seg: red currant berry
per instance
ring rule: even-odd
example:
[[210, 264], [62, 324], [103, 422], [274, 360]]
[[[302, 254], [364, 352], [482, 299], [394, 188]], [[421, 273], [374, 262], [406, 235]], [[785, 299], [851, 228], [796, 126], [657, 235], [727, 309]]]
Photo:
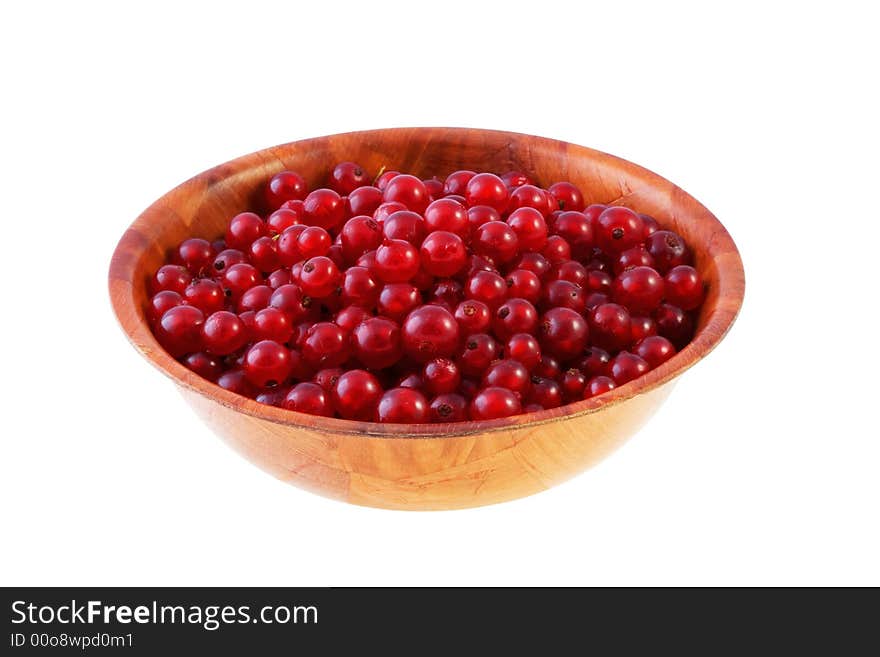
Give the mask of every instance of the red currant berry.
[[469, 335], [475, 333], [484, 333], [489, 327], [491, 322], [492, 316], [491, 312], [486, 304], [476, 300], [466, 300], [459, 303], [455, 309], [454, 316], [459, 325], [462, 335]]
[[679, 265], [669, 270], [665, 277], [665, 297], [667, 302], [686, 310], [693, 310], [699, 307], [703, 301], [704, 291], [703, 282], [699, 274], [693, 267], [686, 265]]
[[343, 275], [341, 287], [341, 293], [342, 303], [346, 305], [355, 305], [368, 309], [374, 307], [379, 297], [380, 287], [368, 269], [364, 267], [353, 266], [346, 269]]
[[671, 304], [663, 303], [653, 312], [653, 317], [656, 321], [658, 334], [669, 339], [678, 350], [683, 349], [690, 341], [693, 335], [693, 321], [689, 314], [680, 308]]
[[304, 263], [300, 277], [300, 286], [305, 294], [313, 298], [326, 298], [336, 290], [340, 282], [340, 275], [339, 270], [335, 263], [325, 256], [312, 257]]
[[469, 181], [476, 175], [476, 172], [468, 170], [459, 170], [451, 174], [445, 179], [443, 192], [445, 196], [454, 195], [464, 195]]
[[276, 270], [281, 264], [277, 249], [277, 241], [270, 237], [264, 236], [256, 239], [248, 248], [248, 254], [250, 262], [259, 270], [266, 273]]
[[426, 272], [433, 276], [442, 277], [448, 277], [456, 275], [466, 265], [466, 248], [460, 237], [452, 232], [442, 231], [434, 231], [427, 236], [420, 247], [421, 265]]
[[346, 262], [354, 262], [359, 257], [368, 251], [376, 249], [382, 243], [382, 233], [377, 222], [369, 216], [361, 215], [348, 220], [343, 227], [340, 234], [342, 250]]
[[162, 265], [156, 272], [153, 278], [151, 287], [153, 294], [163, 291], [173, 291], [183, 295], [187, 287], [193, 278], [189, 271], [184, 267], [180, 265]]
[[207, 240], [196, 238], [190, 238], [182, 242], [177, 249], [177, 261], [186, 268], [193, 276], [208, 275], [216, 254], [211, 244]]
[[246, 251], [252, 242], [261, 237], [268, 234], [267, 227], [261, 218], [256, 214], [252, 212], [244, 212], [233, 217], [230, 221], [226, 230], [225, 239], [226, 244], [230, 248]]
[[420, 391], [411, 388], [397, 387], [384, 393], [378, 404], [377, 411], [377, 418], [379, 422], [392, 423], [424, 423], [429, 421], [428, 403], [425, 397]]
[[340, 376], [331, 394], [332, 402], [334, 407], [342, 418], [354, 420], [373, 420], [378, 403], [383, 394], [382, 388], [377, 378], [365, 370], [356, 369], [347, 371]]
[[252, 337], [253, 341], [268, 340], [272, 340], [281, 343], [287, 343], [292, 337], [294, 328], [290, 319], [289, 315], [278, 309], [273, 307], [267, 307], [256, 312], [253, 320]]
[[325, 392], [330, 393], [335, 386], [339, 378], [345, 371], [341, 368], [326, 368], [318, 371], [312, 380], [319, 385]]
[[610, 354], [605, 350], [595, 346], [589, 346], [585, 352], [583, 357], [576, 363], [578, 367], [588, 378], [599, 375], [605, 372], [607, 365], [610, 361]]
[[429, 404], [429, 412], [430, 420], [435, 423], [448, 422], [459, 422], [467, 420], [467, 410], [468, 402], [462, 395], [453, 393], [439, 394], [431, 400]]
[[291, 359], [290, 350], [275, 341], [265, 340], [256, 343], [246, 352], [243, 365], [243, 369], [246, 377], [250, 383], [260, 388], [271, 387], [283, 384], [291, 372]]
[[645, 360], [638, 356], [627, 351], [622, 351], [609, 361], [607, 369], [608, 373], [617, 385], [622, 385], [646, 373], [651, 368]]
[[587, 287], [589, 279], [589, 272], [581, 263], [574, 260], [571, 260], [566, 262], [560, 263], [553, 267], [548, 276], [552, 280], [559, 280], [571, 282], [579, 287]]
[[299, 236], [309, 227], [302, 224], [298, 224], [287, 228], [282, 232], [276, 241], [276, 249], [281, 265], [286, 267], [290, 267], [304, 259], [299, 250]]
[[247, 397], [254, 397], [257, 393], [253, 386], [246, 378], [243, 370], [239, 369], [233, 369], [223, 373], [217, 378], [216, 382], [219, 387], [234, 393]]
[[506, 301], [496, 309], [493, 324], [493, 331], [500, 340], [505, 341], [513, 335], [519, 333], [533, 333], [538, 323], [538, 314], [536, 309], [529, 301], [519, 298], [514, 298]]
[[559, 264], [571, 260], [572, 254], [571, 247], [564, 237], [557, 235], [550, 235], [544, 248], [541, 253], [550, 264]]
[[506, 211], [512, 215], [520, 208], [529, 208], [538, 211], [542, 218], [548, 214], [548, 206], [547, 195], [545, 191], [531, 184], [525, 184], [511, 189]]
[[329, 233], [323, 228], [315, 226], [310, 226], [299, 232], [297, 239], [297, 247], [301, 258], [305, 260], [319, 256], [326, 256], [332, 244], [332, 239]]
[[558, 307], [563, 307], [571, 309], [579, 313], [583, 313], [586, 308], [586, 294], [582, 288], [569, 281], [563, 280], [555, 280], [548, 283], [543, 290], [542, 301], [542, 308], [547, 309]]
[[281, 286], [274, 291], [270, 299], [269, 305], [283, 311], [289, 315], [293, 323], [298, 322], [308, 315], [312, 302], [310, 297], [304, 296], [300, 288], [294, 284], [287, 284]]
[[588, 382], [584, 392], [584, 399], [594, 397], [608, 392], [616, 387], [616, 384], [612, 378], [602, 375], [592, 377]]
[[471, 243], [471, 247], [477, 254], [490, 258], [494, 261], [500, 263], [508, 262], [516, 256], [518, 247], [518, 240], [516, 232], [506, 223], [498, 221], [492, 221], [484, 224], [475, 230]]
[[509, 214], [507, 222], [516, 235], [519, 248], [530, 251], [539, 251], [546, 245], [548, 230], [543, 216], [539, 211], [529, 207], [522, 207]]
[[216, 357], [205, 352], [197, 352], [188, 355], [181, 361], [186, 367], [200, 376], [211, 381], [215, 381], [223, 372], [223, 366], [221, 361]]
[[613, 263], [613, 272], [618, 275], [627, 270], [639, 266], [654, 267], [654, 258], [648, 253], [643, 244], [639, 244], [619, 254]]
[[391, 179], [383, 191], [383, 201], [388, 202], [395, 201], [401, 203], [414, 212], [423, 213], [430, 202], [430, 198], [424, 183], [416, 177], [408, 174], [400, 174]]
[[440, 279], [431, 288], [429, 294], [429, 302], [442, 305], [451, 311], [463, 300], [463, 287], [458, 281], [451, 279]]
[[341, 162], [335, 166], [330, 175], [329, 187], [341, 195], [351, 194], [356, 189], [360, 187], [369, 185], [372, 179], [361, 166], [353, 162]]
[[506, 211], [509, 196], [507, 188], [503, 181], [496, 175], [489, 173], [479, 173], [468, 181], [465, 192], [465, 196], [468, 206], [487, 205], [500, 212]]
[[432, 202], [424, 212], [424, 221], [427, 231], [447, 231], [455, 234], [462, 238], [467, 238], [470, 231], [470, 224], [467, 211], [461, 203], [449, 198], [441, 198]]
[[506, 359], [492, 363], [485, 372], [482, 378], [482, 386], [487, 387], [500, 387], [513, 391], [521, 400], [527, 394], [531, 384], [531, 377], [525, 366], [517, 360]]
[[495, 310], [507, 298], [508, 290], [506, 282], [500, 275], [486, 271], [478, 271], [469, 278], [466, 283], [464, 292], [466, 298], [480, 301], [486, 304], [491, 310]]
[[373, 184], [380, 190], [384, 191], [388, 184], [391, 180], [399, 175], [401, 175], [399, 171], [393, 170], [387, 170], [379, 174]]
[[404, 240], [415, 246], [420, 246], [426, 234], [425, 222], [423, 218], [415, 212], [404, 210], [400, 210], [389, 215], [383, 222], [382, 231], [385, 238], [389, 240]]
[[484, 224], [493, 221], [501, 221], [502, 218], [498, 210], [492, 207], [484, 205], [470, 207], [467, 211], [468, 223], [471, 231], [475, 230]]
[[567, 404], [583, 399], [584, 392], [587, 382], [587, 378], [578, 368], [570, 368], [564, 372], [560, 383], [564, 398]]
[[561, 368], [557, 360], [548, 355], [544, 354], [533, 370], [533, 375], [543, 378], [554, 379], [558, 379], [561, 375]]
[[307, 195], [303, 206], [305, 223], [312, 226], [317, 226], [329, 230], [337, 228], [345, 221], [345, 203], [338, 193], [329, 189], [317, 189]]
[[308, 414], [328, 417], [333, 415], [333, 408], [326, 390], [316, 383], [308, 382], [302, 382], [293, 386], [286, 395], [281, 405], [285, 409]]
[[305, 179], [297, 173], [290, 171], [283, 171], [274, 175], [269, 181], [266, 188], [265, 196], [267, 204], [270, 209], [275, 209], [281, 206], [285, 201], [292, 200], [300, 200], [304, 199], [307, 193], [307, 185]]
[[414, 245], [404, 240], [392, 239], [387, 241], [376, 250], [375, 263], [373, 270], [380, 280], [386, 283], [397, 283], [410, 281], [418, 272], [420, 265], [419, 253]]
[[485, 333], [478, 333], [468, 336], [465, 340], [457, 359], [458, 364], [462, 373], [467, 376], [481, 376], [491, 363], [499, 357], [499, 349], [495, 339]]
[[399, 326], [394, 321], [381, 317], [373, 317], [365, 320], [356, 327], [351, 334], [351, 343], [353, 356], [359, 360], [365, 367], [372, 369], [382, 369], [394, 365], [402, 355], [401, 332]]
[[516, 188], [525, 185], [532, 185], [531, 180], [528, 175], [520, 171], [511, 170], [501, 175], [501, 179], [508, 188]]
[[646, 250], [654, 260], [657, 271], [664, 274], [674, 267], [681, 265], [689, 265], [691, 261], [691, 254], [689, 249], [681, 236], [671, 231], [665, 230], [658, 230], [647, 237], [645, 244]]
[[154, 295], [150, 300], [147, 312], [148, 319], [152, 323], [159, 321], [164, 314], [170, 309], [183, 304], [184, 300], [180, 293], [172, 290], [163, 290]]
[[458, 367], [452, 360], [445, 358], [437, 358], [427, 362], [423, 368], [421, 377], [423, 382], [423, 387], [426, 392], [435, 395], [454, 392], [459, 386], [461, 380], [461, 376]]
[[610, 352], [615, 352], [628, 346], [631, 342], [631, 318], [629, 312], [621, 305], [613, 303], [606, 303], [593, 307], [587, 314], [593, 344]]
[[208, 316], [201, 327], [201, 335], [203, 344], [206, 351], [212, 354], [223, 356], [233, 353], [245, 346], [249, 337], [249, 332], [239, 316], [231, 312], [221, 310]]
[[616, 302], [627, 307], [632, 313], [649, 313], [659, 305], [664, 295], [664, 280], [657, 271], [649, 267], [640, 266], [624, 271], [615, 279], [613, 289], [613, 297]]
[[645, 227], [645, 232], [646, 236], [649, 236], [660, 229], [660, 225], [655, 218], [647, 214], [639, 213], [639, 215], [642, 219]]
[[351, 334], [358, 325], [372, 317], [368, 310], [358, 306], [349, 305], [344, 307], [337, 312], [333, 319], [334, 322], [348, 334]]
[[673, 356], [676, 352], [674, 345], [667, 339], [661, 336], [654, 335], [646, 337], [638, 342], [633, 350], [635, 354], [645, 360], [648, 364], [650, 368], [655, 368]]
[[[301, 208], [297, 211], [288, 208], [276, 209], [266, 220], [267, 229], [270, 236], [279, 235], [286, 229], [292, 226], [301, 224], [304, 213]], [[298, 205], [302, 205], [302, 201], [298, 201]]]
[[515, 269], [521, 269], [533, 272], [542, 280], [548, 273], [551, 269], [552, 265], [545, 256], [540, 253], [524, 253], [512, 268]]
[[569, 182], [556, 182], [548, 188], [548, 192], [555, 202], [559, 210], [581, 212], [585, 208], [585, 204], [583, 195], [579, 188]]
[[527, 399], [529, 404], [541, 406], [538, 410], [556, 408], [563, 404], [563, 397], [562, 388], [556, 380], [535, 376], [531, 377], [531, 387]]
[[359, 187], [348, 194], [347, 199], [348, 212], [353, 216], [366, 215], [371, 216], [382, 203], [382, 191], [376, 187], [370, 186]]
[[453, 316], [448, 310], [436, 305], [428, 305], [412, 310], [405, 320], [402, 327], [403, 344], [404, 352], [417, 363], [424, 363], [433, 358], [450, 356], [458, 349], [459, 337], [459, 328]]
[[379, 314], [386, 316], [395, 321], [400, 322], [414, 309], [422, 303], [422, 299], [417, 288], [409, 283], [389, 283], [382, 287], [377, 304]]
[[524, 269], [515, 269], [508, 274], [506, 281], [508, 288], [508, 296], [525, 299], [531, 303], [535, 303], [540, 299], [542, 290], [541, 283], [538, 275], [531, 271]]
[[469, 418], [474, 421], [497, 419], [519, 414], [521, 410], [520, 398], [513, 392], [505, 388], [495, 387], [489, 387], [482, 390], [474, 397], [469, 406]]
[[302, 355], [309, 366], [316, 369], [320, 369], [340, 366], [348, 360], [350, 352], [349, 336], [344, 329], [332, 322], [320, 322], [315, 324], [310, 328], [302, 345]]
[[634, 344], [648, 336], [656, 335], [657, 331], [657, 327], [656, 323], [652, 317], [643, 315], [639, 316], [631, 316], [631, 342]]
[[504, 352], [507, 359], [512, 359], [520, 362], [529, 371], [533, 370], [539, 363], [541, 359], [541, 352], [539, 342], [533, 335], [525, 333], [519, 333], [511, 336], [507, 341]]
[[594, 239], [592, 223], [584, 213], [573, 211], [564, 211], [559, 214], [552, 223], [551, 229], [554, 234], [563, 238], [568, 242], [572, 255], [579, 259], [583, 259], [591, 253]]
[[195, 279], [184, 289], [183, 298], [187, 303], [200, 309], [206, 316], [214, 312], [224, 309], [225, 301], [225, 294], [222, 286], [213, 280], [207, 279]]
[[567, 361], [580, 355], [587, 343], [589, 332], [586, 320], [577, 312], [568, 308], [559, 307], [548, 310], [541, 318], [539, 339], [542, 351], [563, 361]]
[[261, 274], [256, 268], [249, 264], [245, 263], [239, 263], [227, 268], [222, 277], [222, 284], [225, 290], [225, 294], [236, 303], [248, 289], [263, 283]]
[[607, 253], [616, 255], [642, 242], [645, 238], [645, 229], [641, 218], [636, 213], [629, 209], [621, 206], [611, 206], [602, 211], [596, 222], [596, 241], [599, 247]]

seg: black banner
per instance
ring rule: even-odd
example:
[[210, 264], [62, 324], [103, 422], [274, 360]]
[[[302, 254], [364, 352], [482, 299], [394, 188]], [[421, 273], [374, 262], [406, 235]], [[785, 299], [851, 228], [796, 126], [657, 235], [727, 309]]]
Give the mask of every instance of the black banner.
[[3, 588], [4, 628], [2, 654], [126, 654], [131, 655], [202, 654], [215, 649], [223, 654], [288, 655], [304, 649], [313, 654], [332, 654], [353, 648], [392, 653], [445, 649], [470, 654], [479, 646], [489, 649], [539, 647], [539, 655], [588, 650], [602, 646], [626, 653], [691, 648], [712, 652], [721, 647], [763, 652], [771, 647], [789, 652], [793, 646], [825, 647], [837, 654], [846, 646], [877, 647], [877, 635], [872, 629], [878, 609], [876, 591], [865, 591], [867, 598], [852, 591], [589, 589], [345, 589], [271, 588]]

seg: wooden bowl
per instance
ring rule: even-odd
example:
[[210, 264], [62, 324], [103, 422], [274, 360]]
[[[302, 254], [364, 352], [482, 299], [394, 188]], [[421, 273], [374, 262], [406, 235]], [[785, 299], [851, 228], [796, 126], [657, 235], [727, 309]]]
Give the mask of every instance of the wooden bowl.
[[[611, 155], [564, 142], [509, 132], [447, 128], [403, 128], [347, 133], [289, 143], [250, 154], [204, 172], [165, 194], [136, 219], [120, 240], [112, 259], [109, 275], [110, 296], [117, 318], [136, 350], [174, 381], [202, 419], [245, 457], [282, 480], [323, 495], [356, 504], [396, 509], [453, 509], [497, 503], [536, 493], [571, 477], [599, 461], [635, 432], [668, 396], [675, 378], [703, 357], [722, 339], [737, 315], [745, 292], [741, 258], [728, 232], [709, 211], [681, 189], [652, 172]], [[260, 206], [257, 191], [272, 174], [288, 168], [302, 173], [312, 188], [323, 186], [329, 165], [353, 159], [375, 173], [383, 167], [427, 176], [447, 174], [462, 168], [497, 171], [522, 170], [544, 185], [563, 179], [578, 184], [588, 202], [624, 205], [656, 217], [662, 225], [680, 233], [695, 252], [695, 265], [709, 286], [693, 342], [670, 360], [640, 378], [599, 397], [554, 409], [497, 420], [440, 425], [390, 425], [318, 417], [267, 406], [224, 390], [187, 369], [158, 346], [145, 317], [148, 281], [171, 249], [188, 236], [218, 237], [233, 214]]]

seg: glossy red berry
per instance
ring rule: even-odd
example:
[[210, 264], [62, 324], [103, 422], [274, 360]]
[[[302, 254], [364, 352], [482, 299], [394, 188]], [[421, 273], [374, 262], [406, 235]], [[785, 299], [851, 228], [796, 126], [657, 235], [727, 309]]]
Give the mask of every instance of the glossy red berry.
[[425, 227], [428, 232], [435, 231], [445, 231], [453, 233], [465, 239], [470, 233], [470, 225], [466, 208], [460, 203], [452, 199], [441, 198], [432, 202], [424, 212], [424, 219]]
[[320, 322], [313, 325], [308, 331], [302, 346], [301, 351], [306, 363], [311, 367], [315, 369], [338, 367], [348, 360], [350, 353], [349, 335], [343, 328], [332, 322]]
[[420, 246], [426, 234], [426, 226], [423, 217], [417, 213], [407, 210], [399, 210], [390, 214], [384, 221], [382, 225], [382, 233], [387, 240], [401, 240], [406, 241], [417, 247]]
[[270, 298], [269, 305], [279, 309], [288, 314], [294, 323], [301, 321], [309, 312], [313, 302], [311, 298], [304, 295], [300, 287], [294, 284], [287, 284], [281, 286], [275, 290]]
[[410, 281], [418, 272], [420, 265], [419, 254], [415, 246], [409, 242], [397, 239], [390, 239], [377, 248], [373, 270], [381, 281], [388, 283], [398, 283]]
[[176, 253], [177, 261], [189, 271], [194, 276], [211, 275], [211, 269], [216, 253], [210, 242], [206, 240], [198, 238], [191, 238], [183, 241], [179, 246]]
[[304, 200], [304, 222], [309, 225], [316, 226], [329, 230], [338, 228], [345, 220], [345, 203], [338, 193], [330, 189], [317, 189], [308, 194]]
[[224, 311], [219, 311], [208, 316], [201, 327], [202, 341], [205, 350], [212, 354], [221, 356], [233, 353], [244, 347], [250, 337], [249, 332], [240, 317], [232, 312]]
[[384, 191], [390, 181], [397, 176], [400, 175], [400, 172], [395, 170], [385, 170], [379, 174], [373, 184], [380, 190]]
[[579, 188], [569, 182], [556, 182], [548, 188], [548, 192], [553, 198], [559, 210], [566, 211], [583, 211], [585, 205], [583, 195]]
[[172, 290], [162, 290], [153, 296], [150, 300], [147, 311], [147, 315], [149, 320], [154, 323], [160, 320], [164, 313], [176, 306], [184, 304], [184, 300], [181, 294]]
[[610, 362], [610, 354], [605, 350], [596, 346], [591, 346], [586, 349], [582, 358], [577, 361], [577, 367], [589, 378], [602, 374], [606, 371], [607, 364]]
[[268, 182], [265, 193], [266, 202], [269, 208], [274, 210], [280, 207], [285, 201], [292, 200], [301, 200], [305, 198], [307, 193], [307, 185], [305, 179], [297, 173], [290, 171], [283, 171], [274, 175]]
[[690, 341], [693, 336], [693, 321], [689, 314], [680, 308], [671, 304], [663, 303], [653, 312], [653, 317], [657, 324], [657, 330], [658, 334], [669, 339], [678, 350], [683, 349]]
[[563, 238], [569, 245], [571, 254], [578, 259], [583, 259], [590, 254], [594, 242], [593, 227], [587, 216], [583, 212], [569, 211], [563, 211], [553, 221], [551, 226], [553, 234]]
[[420, 259], [422, 268], [430, 275], [440, 277], [449, 277], [454, 276], [462, 270], [466, 263], [467, 254], [465, 246], [460, 237], [452, 232], [438, 230], [429, 234], [422, 243], [420, 250]]
[[225, 293], [223, 287], [215, 281], [210, 279], [195, 279], [184, 289], [183, 296], [185, 302], [200, 309], [206, 316], [214, 312], [224, 309], [225, 301]]
[[399, 361], [402, 354], [401, 332], [397, 322], [381, 317], [373, 317], [365, 320], [352, 330], [351, 337], [352, 355], [366, 367], [372, 369], [383, 369], [393, 365]]
[[502, 221], [502, 217], [498, 210], [492, 207], [484, 205], [479, 205], [468, 208], [467, 213], [468, 221], [470, 232], [472, 232], [484, 224], [493, 221]]
[[181, 362], [189, 369], [202, 377], [211, 381], [215, 381], [223, 372], [223, 364], [219, 358], [205, 352], [196, 352], [185, 356]]
[[493, 361], [499, 357], [499, 346], [493, 337], [484, 333], [477, 333], [466, 337], [456, 360], [464, 376], [481, 376]]
[[[545, 256], [540, 253], [524, 253], [511, 269], [520, 269], [533, 272], [541, 281], [546, 276], [552, 267], [551, 263]], [[548, 241], [553, 238], [548, 237]]]
[[356, 266], [346, 268], [342, 276], [341, 291], [342, 303], [348, 306], [353, 305], [368, 309], [374, 307], [378, 299], [381, 287], [368, 268]]
[[468, 170], [460, 170], [449, 174], [445, 180], [444, 185], [444, 195], [464, 195], [469, 181], [476, 175], [476, 172]]
[[429, 416], [431, 422], [460, 422], [467, 420], [467, 411], [468, 403], [464, 396], [455, 393], [439, 394], [429, 401]]
[[487, 387], [498, 387], [505, 388], [513, 392], [522, 400], [527, 394], [531, 384], [531, 377], [526, 367], [517, 360], [509, 359], [504, 359], [491, 364], [486, 370], [482, 378], [482, 386]]
[[500, 341], [505, 341], [513, 335], [519, 333], [533, 333], [538, 325], [538, 313], [534, 306], [529, 301], [519, 298], [513, 298], [502, 303], [495, 312], [492, 326], [494, 333]]
[[378, 313], [387, 317], [397, 322], [401, 322], [412, 310], [422, 304], [422, 298], [417, 288], [409, 283], [388, 283], [381, 288], [377, 304]]
[[507, 207], [509, 195], [507, 187], [499, 177], [490, 173], [479, 173], [471, 178], [468, 182], [465, 191], [465, 197], [469, 206], [486, 205], [493, 208], [499, 212], [503, 212]]
[[202, 350], [202, 343], [201, 328], [204, 322], [204, 314], [197, 308], [187, 305], [180, 305], [171, 308], [165, 312], [155, 328], [156, 336], [159, 342], [173, 357], [177, 358], [185, 354]]
[[257, 311], [254, 316], [251, 331], [251, 336], [254, 341], [267, 340], [272, 340], [281, 343], [285, 343], [289, 341], [293, 334], [293, 325], [289, 315], [279, 309], [272, 307], [268, 307]]
[[654, 335], [646, 337], [637, 343], [633, 350], [635, 354], [645, 360], [651, 368], [655, 368], [673, 356], [676, 352], [674, 345], [667, 339], [661, 336]]
[[557, 307], [549, 310], [541, 317], [539, 333], [539, 339], [542, 351], [563, 361], [567, 361], [580, 355], [586, 346], [589, 335], [587, 323], [583, 316], [577, 312], [568, 308]]
[[505, 263], [511, 261], [517, 254], [518, 248], [518, 238], [516, 232], [506, 223], [499, 221], [491, 221], [482, 225], [475, 230], [471, 242], [471, 247], [475, 253], [489, 258], [498, 263]]
[[613, 297], [616, 302], [627, 307], [632, 313], [649, 313], [655, 309], [664, 298], [664, 280], [657, 271], [650, 267], [640, 266], [623, 271], [615, 280], [613, 286]]
[[164, 265], [157, 270], [153, 277], [151, 287], [153, 294], [163, 291], [173, 291], [183, 295], [187, 286], [192, 282], [193, 278], [189, 271], [181, 265]]
[[[297, 211], [289, 208], [280, 208], [267, 217], [266, 222], [268, 232], [270, 236], [279, 235], [286, 229], [292, 226], [301, 224], [304, 213], [300, 206]], [[303, 202], [297, 201], [298, 205], [301, 206]]]
[[382, 231], [377, 223], [371, 216], [361, 215], [350, 218], [344, 225], [340, 233], [343, 256], [347, 262], [354, 262], [359, 257], [368, 251], [376, 249], [381, 244], [383, 237]]
[[570, 368], [564, 372], [560, 383], [565, 401], [569, 403], [583, 399], [584, 392], [587, 382], [587, 378], [582, 371], [576, 368]]
[[262, 275], [256, 268], [247, 263], [239, 263], [227, 268], [222, 277], [222, 283], [226, 296], [237, 302], [244, 293], [249, 289], [262, 283]]
[[232, 369], [223, 373], [217, 378], [216, 382], [219, 387], [234, 393], [247, 397], [253, 397], [257, 394], [255, 388], [247, 379], [242, 369]]
[[584, 397], [585, 399], [597, 396], [608, 392], [616, 387], [617, 385], [613, 379], [604, 375], [598, 375], [590, 379], [587, 384], [584, 391]]
[[525, 333], [511, 335], [507, 341], [504, 350], [505, 358], [516, 360], [523, 364], [527, 370], [532, 371], [539, 363], [541, 359], [541, 350], [538, 340], [533, 335]]
[[404, 352], [417, 363], [424, 363], [434, 358], [452, 356], [458, 348], [459, 340], [459, 327], [452, 314], [444, 308], [434, 305], [428, 305], [412, 310], [405, 320], [402, 327], [402, 335]]
[[327, 297], [339, 288], [340, 280], [339, 270], [334, 262], [325, 256], [319, 256], [308, 259], [303, 265], [299, 280], [303, 293], [313, 298], [322, 298]]
[[366, 309], [359, 306], [349, 305], [340, 309], [333, 318], [333, 322], [343, 329], [347, 334], [351, 334], [358, 325], [372, 317], [372, 314]]
[[699, 307], [703, 301], [704, 291], [703, 282], [698, 272], [693, 267], [686, 265], [678, 265], [669, 270], [665, 277], [665, 298], [668, 303], [675, 305], [685, 310], [693, 310]]
[[359, 187], [369, 185], [372, 179], [361, 166], [353, 162], [341, 162], [335, 166], [330, 175], [329, 183], [329, 187], [341, 195], [348, 195]]
[[546, 244], [548, 233], [548, 229], [543, 216], [538, 210], [528, 207], [521, 207], [510, 214], [507, 219], [507, 223], [517, 236], [518, 248], [527, 251], [540, 251]]
[[492, 315], [486, 303], [471, 299], [462, 301], [458, 304], [454, 311], [454, 318], [458, 322], [462, 335], [469, 335], [475, 333], [482, 333], [489, 329], [492, 319]]
[[506, 281], [508, 288], [508, 297], [525, 299], [534, 304], [538, 302], [541, 296], [542, 288], [540, 278], [532, 271], [524, 269], [516, 269], [507, 274]]
[[359, 187], [348, 194], [347, 199], [348, 211], [353, 216], [366, 215], [371, 216], [382, 203], [382, 191], [373, 186]]
[[317, 383], [309, 382], [300, 382], [292, 387], [287, 393], [281, 405], [286, 409], [318, 416], [332, 416], [333, 409], [328, 392]]
[[645, 248], [653, 259], [657, 270], [664, 275], [672, 268], [681, 265], [689, 265], [691, 261], [691, 253], [684, 240], [676, 232], [665, 230], [658, 230], [647, 237], [645, 241]]
[[480, 301], [486, 304], [491, 310], [495, 310], [507, 297], [508, 291], [508, 287], [505, 281], [500, 275], [486, 271], [478, 271], [469, 278], [466, 283], [464, 292], [466, 298]]
[[426, 363], [422, 371], [421, 378], [423, 382], [423, 387], [426, 392], [433, 395], [455, 392], [458, 388], [461, 380], [461, 375], [458, 367], [453, 360], [446, 358], [437, 358], [431, 360]]
[[631, 318], [631, 342], [634, 344], [646, 337], [657, 334], [657, 326], [655, 320], [651, 317], [647, 315], [633, 315]]
[[397, 387], [386, 391], [381, 398], [377, 407], [377, 421], [388, 423], [424, 423], [429, 421], [429, 412], [427, 398], [419, 391], [412, 388]]
[[595, 228], [597, 245], [607, 253], [615, 255], [635, 246], [645, 239], [644, 223], [639, 215], [627, 208], [620, 206], [611, 206], [602, 211], [596, 222]]
[[332, 239], [329, 233], [323, 228], [316, 226], [309, 226], [299, 232], [297, 239], [297, 247], [301, 259], [305, 260], [319, 256], [326, 256], [332, 244]]
[[383, 198], [385, 202], [395, 201], [401, 203], [413, 212], [423, 213], [431, 200], [424, 183], [417, 177], [406, 174], [401, 174], [390, 179], [383, 191]]
[[607, 367], [607, 372], [617, 385], [622, 385], [646, 373], [651, 368], [645, 360], [638, 356], [627, 351], [622, 351], [612, 358]]
[[592, 308], [587, 314], [590, 330], [592, 344], [611, 352], [615, 352], [628, 346], [631, 342], [631, 318], [627, 309], [616, 303], [605, 303]]
[[540, 360], [533, 370], [533, 375], [544, 378], [557, 379], [561, 376], [561, 368], [559, 363], [555, 358], [543, 353]]
[[377, 378], [365, 370], [355, 369], [346, 372], [339, 377], [331, 394], [332, 403], [339, 415], [346, 419], [372, 421], [375, 415], [377, 405], [384, 392]]
[[289, 377], [291, 370], [291, 360], [290, 351], [282, 345], [273, 341], [265, 340], [256, 343], [246, 351], [243, 364], [243, 372], [250, 383], [260, 388], [271, 387], [282, 384]]
[[569, 281], [563, 280], [555, 280], [550, 282], [544, 287], [541, 304], [544, 309], [548, 309], [556, 307], [563, 307], [571, 309], [579, 313], [583, 313], [586, 308], [586, 294], [583, 288]]
[[264, 222], [257, 214], [250, 212], [243, 212], [233, 217], [230, 221], [226, 230], [225, 239], [226, 245], [230, 248], [246, 251], [252, 242], [261, 237], [268, 234], [268, 230]]
[[487, 387], [478, 392], [469, 405], [469, 418], [476, 421], [497, 419], [519, 414], [521, 410], [521, 405], [519, 397], [509, 389], [497, 387]]
[[643, 244], [640, 244], [621, 252], [613, 262], [613, 270], [616, 276], [627, 270], [639, 266], [654, 267], [654, 259], [645, 248]]
[[557, 235], [550, 235], [541, 253], [550, 264], [559, 264], [571, 260], [572, 255], [572, 251], [568, 242], [563, 236]]

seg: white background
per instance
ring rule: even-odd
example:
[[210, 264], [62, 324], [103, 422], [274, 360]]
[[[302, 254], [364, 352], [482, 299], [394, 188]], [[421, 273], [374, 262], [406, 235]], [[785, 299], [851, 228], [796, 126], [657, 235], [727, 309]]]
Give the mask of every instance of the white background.
[[[878, 381], [878, 125], [876, 24], [864, 3], [738, 3], [722, 10], [710, 3], [492, 3], [446, 2], [242, 3], [234, 10], [212, 3], [5, 3], [0, 11], [2, 236], [2, 456], [0, 460], [0, 583], [8, 585], [317, 585], [880, 584]], [[244, 153], [286, 141], [355, 129], [418, 125], [449, 125], [508, 129], [586, 144], [640, 163], [683, 186], [715, 212], [742, 249], [748, 294], [736, 327], [714, 353], [686, 375], [653, 421], [615, 455], [575, 480], [529, 499], [465, 512], [401, 513], [347, 506], [281, 484], [239, 458], [196, 419], [172, 385], [130, 348], [110, 312], [105, 280], [111, 251], [128, 224], [159, 195], [195, 173]]]

